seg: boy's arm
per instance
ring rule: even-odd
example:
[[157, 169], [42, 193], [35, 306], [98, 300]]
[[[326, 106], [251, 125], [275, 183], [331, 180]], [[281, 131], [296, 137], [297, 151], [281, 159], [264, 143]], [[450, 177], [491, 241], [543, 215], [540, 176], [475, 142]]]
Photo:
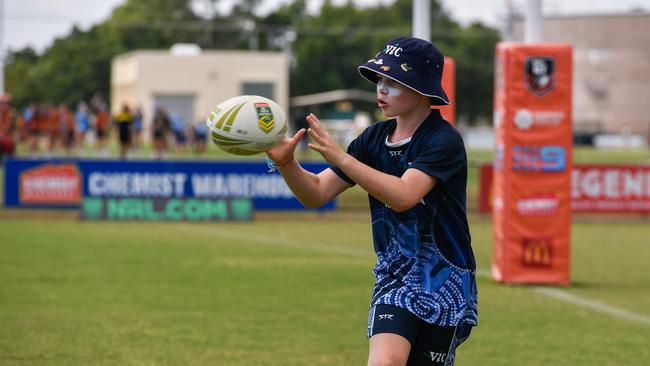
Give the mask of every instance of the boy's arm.
[[370, 194], [396, 211], [403, 212], [415, 206], [436, 184], [436, 179], [417, 169], [409, 169], [400, 177], [387, 174], [372, 168], [343, 151], [322, 126], [313, 114], [307, 118], [311, 126], [309, 133], [317, 144], [309, 144], [311, 148], [322, 154], [328, 162], [342, 170], [346, 175]]
[[297, 161], [294, 156], [295, 147], [305, 133], [305, 129], [301, 129], [291, 138], [285, 137], [282, 142], [267, 151], [269, 158], [275, 162], [286, 183], [302, 204], [309, 208], [315, 208], [319, 207], [332, 199], [350, 186], [348, 183], [339, 177], [329, 168], [318, 174], [312, 173], [303, 169]]
[[288, 163], [280, 167], [278, 167], [286, 183], [303, 205], [309, 208], [317, 208], [328, 202], [346, 189], [350, 187], [348, 183], [342, 179], [329, 168], [317, 174], [312, 173], [302, 168], [295, 158]]
[[357, 160], [349, 154], [345, 154], [345, 158], [337, 166], [350, 178], [370, 194], [388, 206], [395, 211], [400, 212], [406, 211], [416, 205], [436, 184], [436, 179], [417, 169], [409, 169], [400, 177], [395, 176], [381, 172], [368, 166]]

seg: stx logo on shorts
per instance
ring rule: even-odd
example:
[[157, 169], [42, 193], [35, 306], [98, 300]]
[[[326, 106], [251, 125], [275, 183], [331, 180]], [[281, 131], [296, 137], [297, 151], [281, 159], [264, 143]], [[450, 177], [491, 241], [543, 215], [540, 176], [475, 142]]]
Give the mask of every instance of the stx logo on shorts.
[[378, 315], [379, 319], [380, 320], [393, 320], [393, 314], [382, 314]]

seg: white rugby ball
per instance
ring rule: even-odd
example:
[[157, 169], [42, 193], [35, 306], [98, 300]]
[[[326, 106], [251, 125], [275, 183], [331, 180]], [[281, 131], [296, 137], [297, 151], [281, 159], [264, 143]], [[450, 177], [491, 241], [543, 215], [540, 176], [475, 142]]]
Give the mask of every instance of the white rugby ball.
[[216, 108], [212, 110], [206, 122], [210, 132], [210, 137], [213, 143], [226, 152], [238, 155], [251, 155], [263, 152], [282, 140], [287, 132], [288, 126], [286, 114], [278, 104], [266, 97], [251, 95], [244, 95], [229, 99], [219, 104]]

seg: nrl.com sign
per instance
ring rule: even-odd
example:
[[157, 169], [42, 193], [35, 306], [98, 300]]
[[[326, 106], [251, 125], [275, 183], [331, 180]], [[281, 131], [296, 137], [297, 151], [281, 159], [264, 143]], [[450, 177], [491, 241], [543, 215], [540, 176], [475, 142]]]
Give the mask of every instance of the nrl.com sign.
[[251, 200], [246, 198], [203, 199], [171, 198], [84, 198], [81, 209], [81, 219], [88, 220], [131, 221], [250, 221], [253, 216], [253, 206]]

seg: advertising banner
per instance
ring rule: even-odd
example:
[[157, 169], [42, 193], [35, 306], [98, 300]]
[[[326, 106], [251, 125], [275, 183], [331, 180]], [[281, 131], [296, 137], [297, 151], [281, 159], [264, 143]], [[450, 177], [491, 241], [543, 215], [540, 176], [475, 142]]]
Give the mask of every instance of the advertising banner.
[[[641, 214], [650, 214], [650, 165], [644, 165], [622, 164], [618, 165], [606, 164], [574, 164], [571, 174], [571, 208], [574, 213]], [[484, 213], [491, 213], [493, 209], [494, 196], [493, 177], [493, 167], [490, 163], [480, 166], [479, 199], [479, 212]], [[553, 210], [558, 202], [545, 197], [535, 199], [531, 199], [522, 203], [524, 208], [539, 210]]]
[[[8, 159], [5, 163], [5, 207], [80, 208], [82, 200], [98, 199], [136, 198], [154, 204], [148, 199], [171, 200], [199, 199], [204, 200], [227, 199], [251, 199], [254, 210], [298, 210], [305, 209], [295, 197], [279, 174], [267, 172], [268, 168], [266, 162], [237, 161], [233, 162], [189, 161], [75, 160], [64, 159], [58, 160]], [[304, 163], [302, 167], [313, 172], [319, 172], [329, 166], [325, 163]], [[331, 201], [319, 209], [330, 210], [335, 209], [335, 201]]]
[[251, 221], [253, 216], [252, 200], [244, 198], [204, 199], [170, 198], [88, 198], [83, 201], [81, 211], [81, 219], [88, 220], [134, 221]]
[[494, 115], [496, 138], [494, 189], [494, 240], [492, 274], [497, 281], [508, 283], [568, 284], [570, 265], [570, 230], [571, 218], [570, 197], [572, 142], [572, 48], [567, 45], [545, 44], [532, 45], [524, 44], [500, 43], [497, 47], [495, 63], [495, 88]]

